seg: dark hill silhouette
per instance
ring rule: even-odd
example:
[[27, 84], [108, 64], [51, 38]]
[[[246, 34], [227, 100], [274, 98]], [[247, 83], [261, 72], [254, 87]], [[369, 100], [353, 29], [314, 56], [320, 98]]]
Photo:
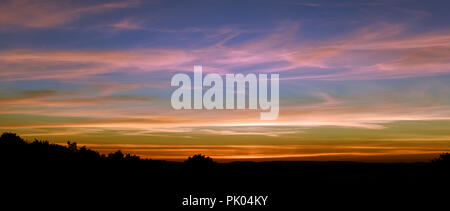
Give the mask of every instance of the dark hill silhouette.
[[449, 187], [450, 175], [449, 154], [445, 153], [431, 162], [417, 163], [369, 163], [347, 162], [248, 162], [216, 163], [208, 156], [199, 154], [191, 156], [184, 162], [171, 162], [145, 159], [118, 151], [104, 155], [83, 146], [79, 148], [75, 142], [69, 142], [65, 146], [37, 140], [29, 142], [12, 133], [3, 133], [0, 137], [0, 155], [2, 191], [12, 198], [2, 198], [2, 202], [7, 201], [18, 201], [15, 206], [23, 204], [23, 197], [15, 197], [26, 194], [28, 204], [35, 206], [41, 204], [46, 208], [53, 206], [59, 209], [70, 203], [72, 207], [78, 205], [73, 201], [90, 201], [99, 208], [123, 206], [128, 210], [135, 206], [151, 209], [156, 206], [162, 206], [162, 210], [181, 207], [181, 199], [190, 195], [224, 197], [229, 194], [240, 195], [266, 195], [270, 196], [269, 208], [295, 207], [301, 209], [312, 205], [315, 209], [340, 207], [348, 208], [363, 203], [381, 208], [396, 205], [402, 208], [424, 201], [428, 197], [433, 197], [433, 203], [445, 202], [449, 199], [438, 200], [439, 197], [448, 198], [448, 193], [437, 194], [436, 189], [444, 189]]

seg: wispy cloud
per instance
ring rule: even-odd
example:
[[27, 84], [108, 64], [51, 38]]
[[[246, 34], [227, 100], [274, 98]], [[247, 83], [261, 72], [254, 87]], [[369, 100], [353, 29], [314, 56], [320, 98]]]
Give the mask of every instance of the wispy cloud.
[[[242, 70], [263, 72], [287, 72], [282, 80], [310, 79], [325, 80], [385, 79], [430, 76], [450, 73], [449, 67], [450, 55], [450, 32], [442, 31], [419, 34], [407, 34], [403, 26], [384, 23], [359, 29], [349, 35], [331, 40], [323, 40], [319, 42], [309, 42], [296, 39], [296, 32], [300, 26], [294, 23], [287, 23], [287, 25], [265, 37], [234, 44], [228, 44], [222, 40], [213, 45], [199, 48], [160, 48], [120, 50], [35, 50], [31, 49], [17, 50], [4, 50], [0, 52], [0, 66], [6, 70], [1, 73], [2, 80], [29, 80], [51, 78], [74, 78], [114, 72], [125, 69], [130, 72], [137, 71], [161, 71], [165, 70], [184, 71], [192, 71], [192, 64], [203, 64], [205, 71], [224, 73]], [[129, 22], [123, 22], [123, 27], [139, 27]]]
[[46, 0], [42, 1], [22, 0], [5, 0], [0, 3], [0, 26], [10, 27], [19, 25], [25, 27], [42, 28], [60, 26], [89, 15], [111, 10], [137, 6], [140, 1], [110, 1], [103, 3], [91, 5], [82, 5], [76, 4], [72, 1], [63, 0], [59, 1], [50, 1]]
[[139, 21], [129, 18], [128, 19], [124, 19], [116, 23], [109, 25], [112, 27], [116, 29], [123, 30], [131, 30], [142, 29], [146, 29]]
[[164, 159], [183, 160], [195, 153], [202, 153], [217, 159], [224, 161], [229, 161], [246, 159], [251, 160], [271, 160], [275, 159], [302, 160], [327, 160], [331, 159], [348, 160], [383, 161], [389, 161], [390, 159], [398, 161], [397, 156], [402, 156], [409, 155], [405, 160], [412, 162], [432, 158], [441, 152], [442, 148], [430, 146], [426, 144], [401, 148], [397, 147], [393, 147], [385, 144], [381, 145], [360, 145], [356, 144], [348, 145], [339, 145], [335, 146], [327, 144], [321, 145], [316, 144], [312, 145], [148, 145], [144, 144], [138, 145], [134, 144], [108, 145], [88, 144], [87, 146], [103, 152], [109, 152], [118, 148], [124, 151], [138, 154], [141, 156], [156, 159]]
[[129, 71], [158, 71], [172, 69], [193, 60], [192, 56], [183, 50], [169, 49], [155, 49], [141, 50], [136, 50], [123, 51], [115, 50], [52, 50], [48, 51], [44, 50], [7, 50], [0, 52], [0, 67], [6, 70], [0, 73], [3, 80], [25, 80], [77, 78], [91, 76], [99, 74], [115, 72], [128, 68]]

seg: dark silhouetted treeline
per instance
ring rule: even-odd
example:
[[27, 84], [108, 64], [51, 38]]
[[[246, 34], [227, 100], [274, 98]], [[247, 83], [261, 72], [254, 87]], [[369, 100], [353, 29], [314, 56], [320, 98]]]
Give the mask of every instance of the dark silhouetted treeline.
[[[0, 155], [2, 191], [11, 197], [2, 201], [18, 200], [15, 206], [24, 204], [41, 205], [46, 208], [53, 207], [60, 209], [65, 206], [78, 206], [82, 209], [88, 207], [83, 202], [90, 202], [89, 208], [122, 207], [126, 209], [167, 210], [173, 208], [186, 208], [181, 206], [181, 199], [190, 195], [201, 197], [224, 197], [229, 194], [238, 195], [269, 195], [269, 205], [265, 208], [305, 210], [313, 205], [314, 210], [325, 208], [355, 208], [364, 210], [368, 206], [382, 210], [386, 207], [404, 209], [425, 202], [427, 206], [448, 202], [449, 191], [437, 192], [441, 190], [448, 190], [450, 178], [450, 154], [444, 153], [430, 162], [414, 163], [370, 163], [348, 162], [290, 162], [286, 161], [268, 162], [247, 162], [217, 163], [211, 158], [201, 154], [191, 156], [184, 162], [171, 162], [145, 159], [118, 151], [105, 155], [70, 142], [64, 146], [36, 140], [28, 143], [14, 133], [4, 133], [0, 138]], [[26, 200], [15, 196], [27, 196]], [[222, 205], [217, 208], [228, 208]], [[366, 205], [360, 207], [361, 202]], [[432, 200], [432, 204], [427, 203]]]
[[47, 141], [35, 140], [31, 142], [27, 142], [20, 137], [13, 133], [3, 133], [0, 137], [0, 155], [2, 159], [21, 160], [42, 160], [87, 161], [112, 160], [143, 160], [139, 156], [123, 153], [119, 150], [113, 153], [109, 153], [108, 155], [101, 154], [96, 151], [88, 149], [84, 146], [78, 147], [76, 142], [67, 142], [67, 146], [64, 146], [56, 144], [52, 144]]

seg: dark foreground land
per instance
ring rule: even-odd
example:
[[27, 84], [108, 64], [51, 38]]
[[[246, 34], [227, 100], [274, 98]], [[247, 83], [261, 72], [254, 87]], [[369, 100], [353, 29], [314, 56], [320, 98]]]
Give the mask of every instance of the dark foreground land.
[[450, 161], [448, 153], [432, 162], [424, 163], [367, 163], [345, 162], [242, 162], [219, 164], [204, 156], [193, 156], [185, 162], [169, 162], [143, 159], [130, 155], [125, 155], [119, 152], [103, 155], [83, 147], [79, 148], [73, 143], [63, 146], [51, 144], [42, 141], [26, 142], [14, 134], [5, 133], [0, 137], [1, 191], [3, 196], [0, 198], [2, 206], [8, 203], [17, 208], [22, 207], [68, 209], [102, 209], [117, 208], [129, 210], [168, 210], [172, 208], [189, 209], [209, 209], [209, 206], [182, 206], [183, 197], [213, 197], [225, 201], [227, 195], [239, 196], [268, 195], [266, 206], [216, 204], [213, 209], [267, 209], [286, 210], [283, 208], [295, 208], [295, 210], [307, 210], [324, 208], [331, 209], [343, 208], [364, 210], [376, 208], [381, 210], [396, 208], [403, 210], [421, 205], [430, 210], [436, 206], [449, 206]]

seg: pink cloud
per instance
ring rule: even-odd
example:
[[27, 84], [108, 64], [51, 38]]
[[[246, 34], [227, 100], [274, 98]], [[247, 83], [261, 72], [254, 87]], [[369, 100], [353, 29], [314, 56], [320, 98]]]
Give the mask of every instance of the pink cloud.
[[95, 5], [83, 6], [74, 5], [69, 1], [64, 0], [56, 1], [41, 1], [19, 0], [7, 0], [0, 3], [0, 25], [18, 25], [26, 27], [34, 27], [38, 28], [59, 26], [73, 21], [87, 15], [102, 12], [108, 10], [118, 9], [135, 6], [140, 2], [138, 1], [112, 1], [105, 3]]
[[193, 57], [186, 52], [181, 50], [163, 49], [150, 49], [148, 50], [140, 50], [118, 51], [89, 50], [85, 51], [77, 50], [58, 50], [48, 51], [26, 50], [6, 50], [0, 52], [0, 66], [3, 66], [6, 71], [1, 72], [0, 75], [5, 80], [25, 80], [48, 79], [61, 79], [86, 77], [98, 74], [116, 72], [126, 69], [129, 71], [139, 71], [143, 72], [164, 70], [179, 67], [182, 63], [187, 68], [187, 62], [193, 61]]
[[[278, 72], [289, 71], [289, 75], [281, 78], [283, 80], [311, 79], [326, 80], [368, 79], [399, 78], [437, 75], [449, 73], [450, 49], [450, 32], [442, 31], [423, 34], [407, 34], [403, 26], [384, 23], [362, 28], [348, 35], [330, 40], [312, 41], [299, 41], [295, 39], [300, 24], [287, 22], [270, 35], [265, 37], [231, 45], [226, 44], [228, 39], [242, 32], [231, 33], [229, 29], [222, 33], [223, 39], [215, 44], [197, 49], [189, 48], [155, 49], [109, 50], [8, 50], [0, 51], [0, 64], [5, 70], [0, 75], [5, 80], [63, 79], [70, 78], [90, 77], [95, 75], [114, 72], [150, 72], [166, 70], [181, 71], [191, 71], [194, 64], [203, 64], [205, 72], [216, 72], [224, 74], [234, 70], [249, 68], [259, 72]], [[123, 22], [124, 26], [130, 27], [133, 23]], [[319, 69], [314, 71], [310, 68]]]
[[145, 29], [138, 21], [131, 19], [125, 19], [111, 25], [111, 27], [118, 29]]

